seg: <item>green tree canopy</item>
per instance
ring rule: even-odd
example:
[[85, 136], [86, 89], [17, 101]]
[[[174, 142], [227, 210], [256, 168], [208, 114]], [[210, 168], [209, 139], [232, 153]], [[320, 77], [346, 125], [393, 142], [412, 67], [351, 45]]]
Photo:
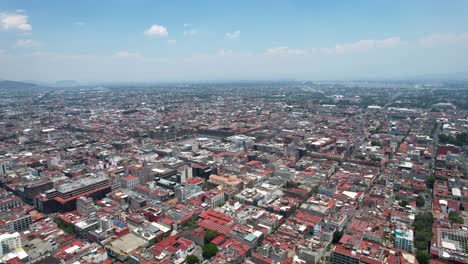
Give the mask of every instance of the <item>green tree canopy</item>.
[[435, 179], [434, 175], [430, 175], [427, 180], [426, 183], [427, 187], [431, 189], [433, 189], [435, 181]]
[[403, 200], [398, 204], [402, 207], [405, 207], [409, 204], [408, 201], [404, 200]]
[[428, 264], [431, 257], [431, 256], [428, 252], [422, 251], [418, 251], [416, 255], [417, 261], [418, 259], [419, 264]]
[[450, 136], [443, 134], [439, 135], [439, 139], [441, 143], [447, 143], [459, 146], [467, 145], [468, 143], [468, 134], [467, 132], [463, 132], [463, 133], [458, 134], [455, 136]]
[[205, 241], [206, 243], [210, 242], [219, 235], [219, 233], [215, 231], [211, 230], [207, 230], [206, 232], [205, 230]]
[[450, 211], [449, 214], [449, 220], [454, 223], [463, 224], [464, 224], [464, 221], [463, 217], [462, 217], [455, 211]]
[[216, 245], [212, 243], [206, 243], [202, 248], [202, 254], [205, 259], [209, 259], [213, 257], [219, 251]]
[[416, 203], [417, 207], [423, 207], [425, 203], [425, 199], [423, 195], [421, 194], [419, 194], [416, 200]]
[[193, 264], [200, 263], [200, 261], [198, 257], [194, 255], [190, 254], [192, 255], [188, 255], [186, 259], [187, 264]]
[[414, 237], [414, 243], [419, 252], [420, 251], [427, 252], [429, 245], [430, 240], [431, 242], [432, 236], [432, 230], [433, 216], [431, 212], [423, 212], [425, 213], [420, 213], [416, 216], [414, 221], [413, 224], [415, 236]]

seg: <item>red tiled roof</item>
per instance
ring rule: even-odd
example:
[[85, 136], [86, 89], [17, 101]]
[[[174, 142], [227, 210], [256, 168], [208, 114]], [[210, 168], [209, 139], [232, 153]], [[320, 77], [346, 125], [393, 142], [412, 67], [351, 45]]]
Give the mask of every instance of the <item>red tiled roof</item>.
[[439, 146], [437, 149], [437, 155], [446, 155], [449, 150], [452, 154], [458, 154], [460, 153], [460, 149], [452, 146]]
[[123, 178], [122, 179], [122, 180], [127, 181], [129, 181], [137, 179], [138, 178], [132, 175], [128, 175], [127, 177]]
[[218, 224], [212, 221], [208, 220], [203, 220], [199, 222], [199, 226], [204, 228], [205, 229], [213, 230], [216, 231], [221, 234], [226, 235], [232, 231], [232, 228], [225, 225]]
[[224, 235], [219, 235], [210, 242], [216, 245], [219, 245], [220, 244], [224, 241], [225, 237]]

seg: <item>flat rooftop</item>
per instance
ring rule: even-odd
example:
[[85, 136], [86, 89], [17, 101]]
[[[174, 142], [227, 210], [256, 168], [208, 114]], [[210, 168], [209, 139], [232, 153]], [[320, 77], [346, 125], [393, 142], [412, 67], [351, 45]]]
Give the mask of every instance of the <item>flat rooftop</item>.
[[112, 242], [108, 244], [109, 248], [118, 253], [123, 255], [128, 254], [133, 251], [142, 246], [146, 243], [146, 241], [132, 233], [129, 233], [125, 235], [112, 241]]

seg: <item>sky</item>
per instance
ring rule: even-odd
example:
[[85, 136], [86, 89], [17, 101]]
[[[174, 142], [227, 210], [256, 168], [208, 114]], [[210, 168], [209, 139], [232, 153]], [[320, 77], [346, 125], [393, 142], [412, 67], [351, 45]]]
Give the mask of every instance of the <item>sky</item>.
[[318, 80], [387, 79], [464, 72], [468, 72], [468, 1], [460, 0], [403, 0], [341, 0], [318, 1], [312, 0], [238, 0], [234, 1], [206, 0], [99, 0], [64, 1], [60, 0], [1, 0], [0, 5], [0, 79], [52, 82], [60, 80], [97, 81], [127, 81], [142, 82], [165, 81], [268, 80]]

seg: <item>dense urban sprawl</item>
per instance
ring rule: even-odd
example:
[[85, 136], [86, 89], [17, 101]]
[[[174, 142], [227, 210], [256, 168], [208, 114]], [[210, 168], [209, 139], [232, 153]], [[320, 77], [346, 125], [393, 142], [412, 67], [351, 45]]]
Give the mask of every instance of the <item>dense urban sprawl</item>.
[[0, 256], [2, 263], [364, 263], [468, 263], [468, 177], [466, 165], [468, 121], [468, 91], [463, 84], [384, 82], [264, 82], [137, 85], [90, 87], [42, 87], [23, 83], [3, 82], [0, 91]]

